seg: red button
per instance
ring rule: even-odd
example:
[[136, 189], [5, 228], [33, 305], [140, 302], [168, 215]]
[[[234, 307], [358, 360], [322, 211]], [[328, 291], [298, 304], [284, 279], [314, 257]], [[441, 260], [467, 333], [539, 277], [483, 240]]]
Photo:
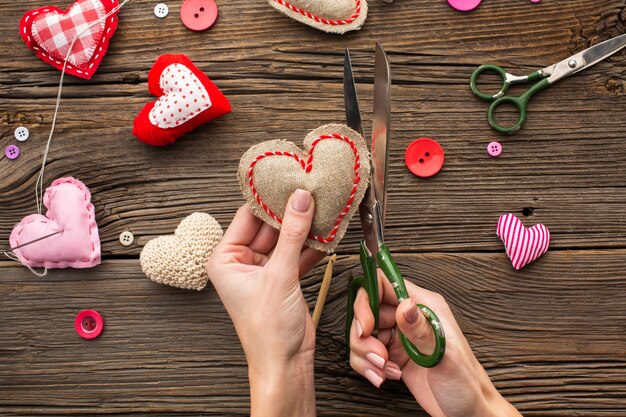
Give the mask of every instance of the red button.
[[437, 142], [428, 138], [421, 138], [412, 142], [407, 148], [405, 156], [405, 163], [410, 171], [417, 176], [424, 178], [430, 177], [438, 173], [442, 168], [444, 161], [444, 154], [443, 150]]
[[202, 31], [211, 27], [217, 19], [218, 14], [218, 10], [214, 0], [185, 0], [181, 8], [180, 13], [181, 19], [184, 25], [188, 28], [195, 31]]
[[76, 332], [82, 337], [86, 339], [93, 339], [97, 337], [102, 333], [104, 326], [104, 322], [101, 315], [96, 310], [83, 310], [76, 316], [74, 324]]

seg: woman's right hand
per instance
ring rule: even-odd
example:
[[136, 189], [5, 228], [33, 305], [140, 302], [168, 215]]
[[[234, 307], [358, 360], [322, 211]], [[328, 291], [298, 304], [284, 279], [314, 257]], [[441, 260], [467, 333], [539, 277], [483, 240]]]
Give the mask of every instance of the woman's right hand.
[[[391, 285], [379, 269], [378, 276], [381, 302], [380, 306], [378, 338], [373, 337], [374, 319], [365, 289], [360, 290], [354, 304], [355, 317], [350, 332], [350, 361], [352, 368], [378, 388], [387, 379], [402, 379], [423, 409], [433, 417], [466, 417], [470, 416], [493, 417], [522, 416], [519, 412], [498, 393], [484, 369], [476, 358], [445, 300], [441, 295], [419, 287], [406, 280], [406, 286], [410, 297], [399, 305]], [[401, 331], [421, 352], [432, 353], [435, 344], [434, 333], [426, 318], [416, 307], [416, 303], [428, 305], [440, 319], [446, 335], [446, 351], [441, 362], [433, 368], [423, 368], [413, 362], [408, 356], [397, 333]]]

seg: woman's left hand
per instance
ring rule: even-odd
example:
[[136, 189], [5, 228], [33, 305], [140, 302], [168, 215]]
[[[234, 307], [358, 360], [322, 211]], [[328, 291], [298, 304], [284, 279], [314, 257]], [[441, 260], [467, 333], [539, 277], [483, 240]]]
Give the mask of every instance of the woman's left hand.
[[280, 232], [255, 217], [247, 205], [240, 208], [220, 243], [216, 247], [206, 267], [209, 276], [232, 320], [245, 352], [248, 363], [251, 390], [252, 416], [292, 415], [296, 416], [315, 415], [315, 398], [313, 376], [313, 361], [315, 345], [315, 330], [308, 307], [301, 289], [299, 279], [324, 257], [324, 253], [303, 246], [310, 230], [314, 209], [314, 202], [310, 192], [296, 189], [287, 204]]

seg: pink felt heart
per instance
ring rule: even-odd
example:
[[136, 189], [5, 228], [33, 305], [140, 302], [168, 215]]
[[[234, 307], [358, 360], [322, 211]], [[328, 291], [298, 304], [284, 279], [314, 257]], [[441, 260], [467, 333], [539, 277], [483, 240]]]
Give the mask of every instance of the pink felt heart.
[[[76, 268], [88, 268], [99, 264], [101, 258], [100, 243], [94, 208], [90, 201], [92, 195], [83, 183], [71, 177], [56, 179], [45, 192], [43, 203], [48, 210], [45, 216], [37, 214], [28, 215], [19, 224], [14, 227], [9, 239], [11, 248], [22, 247], [12, 250], [22, 264], [32, 267], [61, 268], [71, 267]], [[36, 241], [54, 233], [58, 234]]]
[[524, 227], [520, 220], [514, 214], [510, 213], [505, 215], [500, 216], [497, 227], [497, 235], [503, 242], [505, 246], [507, 254], [511, 260], [514, 268], [518, 270], [537, 259], [547, 251], [550, 240], [550, 231], [542, 224], [538, 224], [530, 228]]

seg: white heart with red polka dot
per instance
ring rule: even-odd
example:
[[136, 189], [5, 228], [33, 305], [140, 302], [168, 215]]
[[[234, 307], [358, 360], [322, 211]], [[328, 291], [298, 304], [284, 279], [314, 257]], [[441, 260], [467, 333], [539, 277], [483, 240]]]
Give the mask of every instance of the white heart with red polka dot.
[[160, 77], [160, 86], [164, 95], [159, 98], [150, 112], [149, 117], [151, 123], [160, 128], [174, 128], [181, 125], [211, 107], [212, 103], [206, 89], [194, 73], [185, 66], [181, 64], [172, 64], [165, 68]]

